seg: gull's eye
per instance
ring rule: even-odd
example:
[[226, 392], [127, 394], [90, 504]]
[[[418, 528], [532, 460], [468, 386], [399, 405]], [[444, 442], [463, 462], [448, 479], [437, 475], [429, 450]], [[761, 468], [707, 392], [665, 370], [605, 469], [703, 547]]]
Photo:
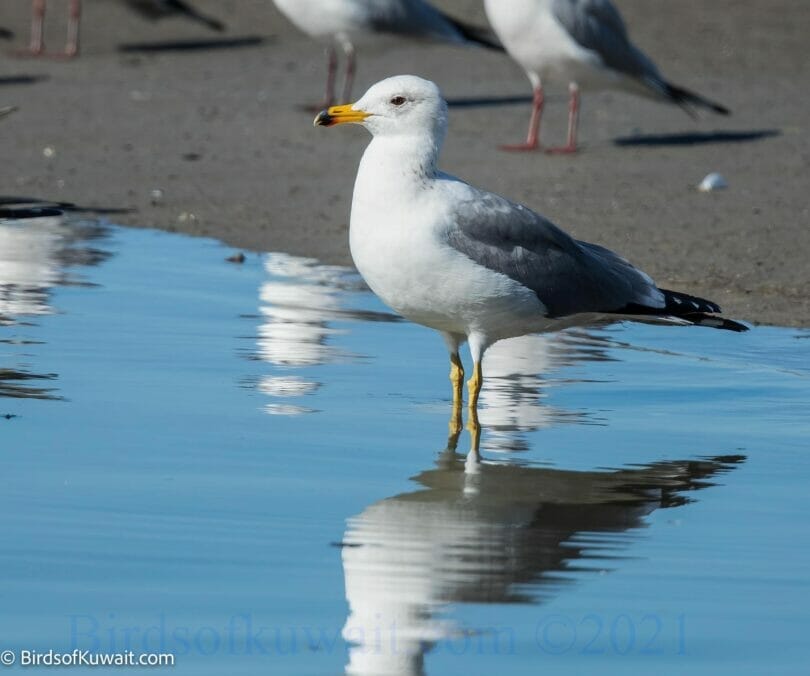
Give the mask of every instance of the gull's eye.
[[397, 95], [399, 96], [395, 96], [390, 99], [390, 103], [395, 106], [399, 106], [403, 105], [406, 101], [406, 98], [403, 96]]

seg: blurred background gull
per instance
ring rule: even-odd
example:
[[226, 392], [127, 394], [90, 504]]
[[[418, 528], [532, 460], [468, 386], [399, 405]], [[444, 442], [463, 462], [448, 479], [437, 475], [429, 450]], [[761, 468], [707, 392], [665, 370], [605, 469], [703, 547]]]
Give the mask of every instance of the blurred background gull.
[[0, 196], [0, 326], [10, 327], [0, 337], [0, 354], [3, 364], [0, 368], [0, 397], [47, 399], [59, 399], [52, 384], [58, 374], [36, 372], [31, 369], [26, 347], [30, 342], [25, 329], [33, 319], [58, 312], [50, 300], [54, 287], [85, 284], [75, 269], [100, 264], [109, 257], [108, 253], [97, 245], [106, 237], [106, 228], [96, 223], [67, 223], [58, 209], [48, 205], [18, 204]]
[[[326, 43], [327, 77], [323, 102], [317, 108], [327, 107], [337, 102], [349, 102], [356, 72], [356, 56], [355, 43], [359, 40], [404, 38], [412, 40], [443, 42], [456, 45], [484, 47], [490, 49], [503, 50], [495, 37], [487, 28], [474, 26], [449, 16], [424, 0], [274, 0], [275, 5], [297, 28], [314, 39]], [[335, 44], [339, 45], [346, 57], [345, 76], [340, 100], [335, 97], [335, 85], [338, 63]]]
[[533, 103], [526, 143], [502, 147], [508, 150], [533, 150], [540, 147], [539, 134], [544, 105], [544, 82], [559, 81], [569, 86], [570, 97], [567, 141], [564, 146], [548, 148], [553, 152], [572, 153], [576, 151], [581, 87], [597, 89], [612, 88], [679, 105], [690, 113], [696, 106], [724, 115], [730, 114], [725, 107], [666, 80], [652, 60], [630, 41], [625, 24], [616, 7], [608, 0], [484, 0], [487, 15], [493, 27], [509, 53], [525, 71], [533, 87]]
[[94, 265], [106, 260], [108, 254], [93, 244], [105, 236], [105, 227], [96, 223], [84, 223], [68, 224], [57, 209], [47, 208], [48, 214], [39, 216], [32, 210], [33, 217], [11, 218], [11, 214], [19, 214], [19, 210], [0, 205], [0, 321], [11, 322], [21, 317], [51, 314], [54, 310], [50, 303], [50, 290], [56, 286], [82, 284], [81, 279], [72, 272], [76, 267]]
[[332, 338], [347, 330], [335, 326], [335, 322], [356, 319], [379, 321], [398, 321], [396, 317], [387, 313], [355, 310], [350, 305], [352, 295], [367, 289], [355, 272], [347, 267], [323, 265], [312, 259], [281, 254], [270, 254], [265, 257], [264, 266], [268, 277], [259, 290], [259, 314], [261, 323], [258, 329], [256, 358], [272, 366], [272, 372], [261, 378], [257, 389], [273, 399], [264, 407], [267, 413], [278, 415], [294, 415], [311, 412], [310, 408], [288, 401], [314, 393], [322, 384], [310, 374], [309, 368], [352, 358], [350, 354], [333, 345]]

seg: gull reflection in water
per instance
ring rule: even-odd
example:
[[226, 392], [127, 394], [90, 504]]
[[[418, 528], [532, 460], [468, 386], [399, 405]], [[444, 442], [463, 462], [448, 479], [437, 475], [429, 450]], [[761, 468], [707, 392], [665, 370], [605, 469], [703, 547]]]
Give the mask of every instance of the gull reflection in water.
[[[47, 315], [55, 312], [50, 299], [52, 289], [57, 286], [84, 284], [73, 272], [76, 267], [98, 264], [107, 258], [109, 254], [90, 245], [91, 241], [105, 237], [106, 229], [97, 223], [79, 222], [68, 222], [60, 214], [16, 220], [0, 220], [0, 325], [20, 327], [25, 326], [26, 318]], [[51, 387], [39, 387], [36, 383], [54, 380], [55, 374], [37, 374], [19, 366], [0, 368], [0, 397], [31, 398], [56, 398]], [[0, 343], [13, 346], [25, 346], [33, 342], [23, 336], [5, 333], [0, 338]]]
[[[259, 294], [261, 322], [257, 337], [258, 358], [277, 367], [272, 375], [263, 376], [258, 385], [258, 389], [272, 398], [294, 398], [314, 393], [320, 386], [319, 382], [304, 375], [304, 369], [333, 362], [349, 356], [331, 343], [331, 338], [344, 331], [333, 326], [336, 320], [359, 319], [382, 321], [397, 321], [396, 316], [379, 313], [354, 311], [346, 308], [347, 294], [366, 290], [358, 274], [349, 268], [323, 265], [314, 259], [272, 253], [265, 258], [265, 267], [270, 279], [262, 284]], [[293, 415], [310, 412], [314, 409], [292, 404], [274, 402], [264, 406], [267, 413]]]
[[80, 284], [80, 280], [70, 275], [72, 267], [97, 264], [108, 257], [107, 253], [89, 246], [86, 242], [105, 236], [104, 228], [96, 224], [90, 225], [84, 223], [70, 224], [61, 215], [19, 220], [0, 220], [0, 322], [8, 324], [23, 316], [43, 315], [55, 312], [48, 301], [52, 287]]
[[[350, 268], [324, 265], [313, 259], [273, 253], [265, 258], [265, 267], [268, 277], [259, 290], [261, 323], [258, 330], [257, 358], [274, 366], [273, 372], [261, 378], [256, 387], [273, 400], [264, 407], [268, 413], [293, 415], [314, 411], [310, 408], [289, 401], [315, 393], [321, 382], [307, 375], [307, 368], [331, 363], [349, 356], [334, 344], [333, 338], [344, 332], [334, 324], [349, 319], [369, 321], [398, 321], [398, 317], [391, 314], [349, 309], [353, 295], [367, 290], [357, 273]], [[485, 365], [485, 379], [481, 397], [480, 423], [490, 431], [486, 441], [492, 450], [514, 451], [527, 449], [524, 433], [562, 422], [588, 422], [586, 413], [562, 411], [545, 404], [546, 390], [550, 383], [548, 374], [559, 368], [581, 361], [608, 360], [606, 345], [585, 333], [564, 332], [551, 334], [525, 336], [500, 342], [490, 349]]]
[[487, 445], [489, 450], [502, 451], [524, 451], [529, 447], [524, 433], [546, 428], [559, 423], [592, 423], [589, 413], [565, 411], [546, 404], [547, 390], [554, 382], [548, 376], [558, 369], [583, 361], [609, 361], [606, 343], [582, 331], [574, 331], [527, 335], [498, 342], [489, 349], [484, 364], [484, 382], [480, 397], [479, 423], [488, 430]]
[[349, 521], [341, 548], [349, 615], [342, 634], [350, 646], [347, 675], [424, 675], [424, 657], [437, 642], [462, 635], [462, 629], [444, 614], [449, 603], [540, 603], [574, 580], [566, 571], [603, 570], [599, 555], [614, 554], [630, 543], [622, 534], [645, 526], [645, 517], [657, 509], [685, 504], [690, 492], [712, 485], [710, 479], [744, 461], [742, 455], [662, 462], [611, 471], [569, 471], [476, 460], [475, 471], [470, 471], [470, 462], [450, 448], [442, 454], [436, 467], [413, 478], [423, 488], [377, 502]]

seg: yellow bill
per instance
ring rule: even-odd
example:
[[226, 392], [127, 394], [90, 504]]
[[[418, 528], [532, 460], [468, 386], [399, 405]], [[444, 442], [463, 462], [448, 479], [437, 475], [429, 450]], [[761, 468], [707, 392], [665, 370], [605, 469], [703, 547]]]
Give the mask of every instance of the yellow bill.
[[362, 123], [370, 114], [360, 110], [353, 109], [353, 104], [345, 104], [347, 105], [333, 106], [320, 112], [316, 117], [314, 121], [314, 126], [332, 126], [345, 123]]

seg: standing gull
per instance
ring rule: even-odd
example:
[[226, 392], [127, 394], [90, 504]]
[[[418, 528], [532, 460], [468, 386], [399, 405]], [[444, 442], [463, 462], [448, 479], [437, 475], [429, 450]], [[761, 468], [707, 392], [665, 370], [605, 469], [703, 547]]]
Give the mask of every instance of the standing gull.
[[358, 37], [381, 34], [423, 40], [433, 40], [462, 45], [476, 45], [499, 50], [504, 50], [489, 30], [469, 25], [448, 16], [423, 0], [274, 0], [276, 7], [300, 30], [315, 39], [327, 41], [326, 51], [328, 68], [324, 108], [335, 102], [335, 82], [338, 63], [334, 43], [340, 46], [346, 57], [346, 69], [342, 97], [344, 102], [350, 99], [356, 68], [354, 43]]
[[540, 215], [523, 206], [470, 185], [437, 169], [437, 161], [447, 128], [447, 106], [436, 84], [411, 75], [391, 77], [372, 86], [357, 103], [329, 108], [316, 116], [315, 125], [361, 124], [374, 135], [359, 165], [352, 203], [349, 242], [354, 263], [372, 290], [403, 317], [442, 332], [450, 353], [454, 405], [451, 427], [460, 427], [463, 371], [458, 348], [468, 341], [474, 365], [468, 385], [471, 428], [477, 433], [477, 403], [482, 384], [481, 362], [486, 349], [500, 339], [592, 322], [599, 315], [628, 315], [647, 318], [662, 317], [685, 324], [702, 324], [739, 331], [747, 327], [713, 315], [721, 310], [715, 303], [682, 293], [657, 288], [651, 278], [618, 255], [601, 246], [575, 240]]
[[728, 109], [697, 94], [667, 81], [652, 61], [630, 41], [622, 18], [610, 0], [485, 0], [485, 9], [491, 24], [508, 52], [526, 71], [534, 89], [533, 104], [526, 143], [503, 147], [507, 150], [534, 150], [539, 148], [540, 123], [544, 105], [543, 86], [547, 80], [568, 82], [570, 96], [567, 144], [560, 148], [551, 148], [551, 152], [571, 153], [576, 151], [580, 86], [591, 88], [615, 88], [658, 100], [677, 104], [692, 114], [692, 107], [703, 107], [724, 115], [730, 114]]

